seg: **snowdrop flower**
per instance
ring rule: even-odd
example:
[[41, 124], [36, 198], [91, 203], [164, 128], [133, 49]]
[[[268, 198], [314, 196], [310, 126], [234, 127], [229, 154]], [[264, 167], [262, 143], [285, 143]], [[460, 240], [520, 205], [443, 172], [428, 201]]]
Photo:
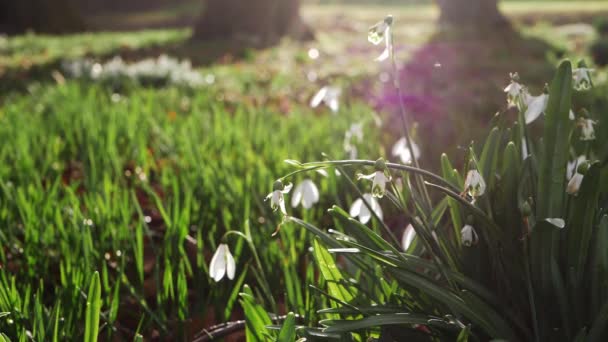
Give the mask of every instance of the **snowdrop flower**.
[[461, 239], [464, 246], [469, 247], [477, 243], [478, 239], [478, 236], [472, 225], [467, 224], [462, 228], [461, 233]]
[[586, 157], [585, 155], [581, 155], [575, 160], [568, 162], [567, 167], [567, 179], [571, 179], [574, 175], [579, 165], [586, 161]]
[[368, 32], [368, 41], [375, 45], [379, 44], [383, 41], [385, 41], [385, 49], [380, 56], [379, 56], [374, 60], [379, 61], [383, 61], [392, 56], [393, 50], [391, 34], [390, 29], [392, 25], [393, 19], [392, 15], [388, 15], [385, 19], [377, 23], [370, 28]]
[[591, 77], [590, 76], [591, 72], [594, 72], [594, 69], [586, 68], [582, 67], [580, 68], [576, 68], [572, 70], [572, 74], [574, 83], [574, 88], [578, 90], [584, 90], [589, 89], [592, 85]]
[[507, 101], [509, 105], [517, 105], [520, 98], [524, 95], [525, 91], [525, 87], [518, 83], [519, 77], [517, 73], [510, 73], [511, 83], [504, 88], [504, 92], [507, 93]]
[[584, 155], [580, 155], [575, 161], [568, 162], [567, 169], [567, 177], [569, 180], [566, 190], [567, 193], [573, 195], [578, 193], [584, 177], [583, 174], [579, 173], [578, 170], [579, 166], [586, 161], [586, 157]]
[[406, 228], [402, 236], [402, 242], [401, 240], [402, 246], [403, 251], [407, 251], [411, 245], [413, 241], [416, 236], [416, 232], [412, 225], [410, 223]]
[[527, 107], [526, 111], [524, 115], [526, 125], [533, 122], [543, 113], [544, 113], [547, 107], [549, 95], [544, 93], [538, 96], [533, 96], [526, 93], [524, 96], [524, 101]]
[[567, 185], [566, 192], [569, 194], [573, 195], [577, 193], [578, 193], [584, 177], [583, 175], [579, 173], [575, 173], [570, 179]]
[[291, 183], [285, 185], [278, 179], [273, 186], [273, 191], [267, 196], [265, 200], [271, 199], [271, 207], [273, 211], [280, 209], [283, 214], [287, 215], [284, 202], [284, 195], [290, 191], [292, 187]]
[[364, 123], [360, 122], [358, 123], [354, 123], [350, 125], [348, 132], [347, 130], [346, 135], [349, 139], [356, 138], [360, 143], [363, 139], [363, 124]]
[[230, 280], [234, 279], [235, 273], [235, 261], [229, 249], [228, 245], [221, 243], [212, 258], [209, 267], [209, 274], [217, 283], [226, 275]]
[[310, 209], [313, 205], [319, 201], [319, 191], [317, 187], [311, 179], [305, 179], [295, 187], [292, 198], [291, 203], [292, 207], [295, 208], [301, 203], [305, 209]]
[[336, 87], [324, 86], [317, 92], [310, 102], [310, 107], [315, 108], [319, 106], [322, 101], [330, 108], [332, 112], [336, 113], [339, 108], [339, 97], [341, 93], [340, 89]]
[[465, 180], [464, 189], [471, 197], [476, 198], [484, 194], [486, 188], [486, 184], [483, 178], [480, 173], [476, 170], [469, 170]]
[[376, 161], [375, 169], [374, 173], [368, 175], [358, 174], [356, 179], [363, 179], [372, 180], [372, 192], [373, 196], [378, 198], [382, 198], [386, 192], [386, 183], [391, 182], [391, 176], [386, 171], [386, 165], [385, 161], [381, 158]]
[[[405, 164], [409, 164], [413, 161], [412, 157], [412, 153], [408, 147], [407, 141], [404, 136], [393, 145], [392, 150], [392, 155], [400, 158], [401, 162]], [[412, 142], [413, 156], [416, 160], [420, 158], [420, 149], [416, 143]]]
[[584, 141], [595, 140], [595, 134], [594, 127], [593, 127], [597, 122], [593, 120], [589, 119], [580, 118], [579, 121], [579, 125], [581, 128], [581, 137], [580, 139]]
[[359, 198], [353, 202], [350, 208], [349, 213], [351, 217], [358, 217], [360, 222], [365, 225], [371, 219], [372, 215], [367, 206], [363, 203], [363, 199], [368, 203], [375, 214], [382, 220], [383, 218], [383, 213], [381, 208], [377, 200], [370, 194], [366, 192], [361, 199]]

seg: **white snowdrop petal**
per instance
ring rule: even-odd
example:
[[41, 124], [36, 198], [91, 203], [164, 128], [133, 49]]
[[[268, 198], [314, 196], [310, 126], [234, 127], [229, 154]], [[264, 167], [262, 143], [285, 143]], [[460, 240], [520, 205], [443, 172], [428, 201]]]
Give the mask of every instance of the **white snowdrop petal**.
[[385, 60], [389, 57], [390, 53], [389, 49], [387, 48], [385, 48], [381, 55], [379, 55], [376, 59], [375, 57], [375, 61], [380, 62]]
[[575, 173], [570, 179], [567, 186], [566, 190], [568, 194], [574, 195], [574, 194], [578, 193], [584, 177], [583, 175], [579, 173]]
[[288, 193], [291, 189], [292, 189], [293, 185], [292, 183], [289, 183], [285, 185], [283, 190], [281, 192], [284, 194]]
[[535, 121], [546, 109], [547, 101], [549, 95], [543, 94], [532, 99], [528, 105], [528, 107], [524, 115], [526, 124], [529, 124]]
[[565, 221], [561, 218], [546, 218], [545, 221], [551, 224], [560, 229], [565, 227]]
[[298, 206], [302, 199], [303, 195], [303, 183], [301, 183], [296, 186], [292, 195], [291, 202], [291, 206], [294, 208]]
[[235, 261], [233, 257], [228, 248], [227, 246], [226, 249], [227, 250], [226, 257], [226, 269], [227, 277], [231, 280], [233, 280], [235, 275], [236, 267]]
[[361, 198], [356, 199], [351, 205], [349, 212], [350, 216], [352, 217], [356, 217], [360, 214], [363, 203]]
[[416, 235], [416, 234], [415, 230], [411, 224], [409, 224], [404, 231], [402, 237], [402, 246], [403, 250], [407, 251], [411, 245]]
[[318, 107], [321, 102], [322, 102], [326, 95], [328, 90], [328, 86], [324, 86], [317, 92], [311, 100], [310, 102], [310, 106], [313, 108], [314, 108]]
[[362, 204], [361, 209], [360, 207], [359, 219], [362, 224], [367, 224], [370, 220], [372, 216], [372, 215], [368, 208], [365, 204]]

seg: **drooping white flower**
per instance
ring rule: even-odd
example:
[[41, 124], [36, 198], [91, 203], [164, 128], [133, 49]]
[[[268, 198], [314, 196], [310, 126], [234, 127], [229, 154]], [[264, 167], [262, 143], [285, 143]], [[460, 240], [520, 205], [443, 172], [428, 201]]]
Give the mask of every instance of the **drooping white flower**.
[[576, 68], [572, 70], [573, 81], [574, 83], [574, 88], [578, 90], [582, 90], [589, 89], [592, 85], [590, 74], [595, 70], [588, 68]]
[[317, 187], [311, 179], [305, 179], [295, 187], [294, 191], [292, 195], [291, 205], [295, 208], [301, 203], [305, 209], [310, 209], [313, 205], [319, 201], [319, 191]]
[[349, 213], [351, 217], [358, 217], [360, 222], [365, 225], [372, 218], [372, 214], [367, 207], [363, 202], [364, 198], [366, 202], [368, 202], [371, 208], [376, 215], [382, 220], [383, 218], [383, 213], [379, 203], [371, 194], [367, 193], [363, 195], [363, 198], [359, 198], [353, 202], [350, 208]]
[[473, 169], [468, 171], [467, 175], [465, 180], [464, 189], [471, 197], [476, 198], [484, 194], [486, 189], [486, 184], [481, 174], [477, 170]]
[[340, 88], [329, 86], [324, 86], [314, 95], [310, 102], [310, 107], [314, 108], [318, 107], [322, 102], [330, 108], [332, 112], [336, 113], [339, 109], [339, 99], [341, 92]]
[[579, 173], [575, 173], [570, 179], [567, 185], [566, 192], [569, 194], [574, 195], [578, 193], [584, 177], [583, 175]]
[[218, 282], [226, 275], [230, 280], [234, 279], [235, 273], [235, 261], [229, 249], [228, 245], [221, 243], [212, 258], [209, 267], [209, 274], [211, 278]]
[[392, 25], [393, 19], [390, 15], [383, 20], [377, 23], [370, 28], [368, 32], [368, 41], [375, 45], [379, 44], [383, 41], [385, 41], [385, 48], [381, 55], [374, 60], [379, 61], [384, 61], [392, 55], [393, 51], [391, 34], [390, 30]]
[[594, 126], [596, 123], [596, 121], [590, 119], [580, 118], [578, 123], [581, 128], [581, 140], [586, 141], [595, 140], [595, 135]]
[[525, 94], [524, 99], [527, 107], [526, 111], [524, 115], [526, 125], [535, 121], [540, 115], [544, 113], [547, 107], [549, 95], [544, 93], [538, 96], [533, 96], [529, 94]]
[[462, 228], [461, 233], [461, 240], [464, 246], [469, 247], [477, 243], [478, 239], [478, 236], [475, 230], [472, 225], [467, 224]]
[[402, 237], [402, 242], [401, 240], [402, 246], [403, 251], [407, 251], [411, 245], [413, 241], [416, 236], [416, 232], [412, 225], [410, 224], [409, 224], [404, 231]]
[[509, 105], [516, 105], [519, 101], [519, 99], [523, 96], [525, 89], [523, 86], [516, 81], [512, 79], [509, 85], [507, 85], [504, 89], [504, 91], [507, 95], [507, 101]]
[[391, 181], [390, 175], [387, 175], [384, 170], [377, 170], [373, 173], [368, 175], [358, 174], [356, 179], [363, 179], [372, 180], [372, 192], [373, 196], [378, 198], [382, 198], [386, 192], [386, 183]]
[[574, 120], [575, 118], [575, 114], [573, 110], [571, 109], [569, 112], [569, 118], [570, 120]]
[[581, 155], [576, 159], [572, 161], [569, 161], [567, 165], [567, 179], [571, 179], [576, 172], [579, 165], [580, 165], [586, 161], [586, 157], [585, 155]]
[[292, 187], [291, 183], [285, 185], [278, 179], [273, 186], [273, 191], [267, 195], [266, 200], [270, 199], [271, 203], [271, 207], [273, 211], [280, 209], [283, 214], [287, 215], [284, 202], [284, 195], [290, 191]]
[[[413, 161], [412, 157], [412, 153], [409, 148], [405, 137], [402, 137], [394, 144], [391, 151], [393, 156], [400, 158], [401, 162], [405, 164], [409, 164]], [[420, 155], [420, 149], [416, 143], [412, 142], [413, 156], [415, 159], [419, 159]]]

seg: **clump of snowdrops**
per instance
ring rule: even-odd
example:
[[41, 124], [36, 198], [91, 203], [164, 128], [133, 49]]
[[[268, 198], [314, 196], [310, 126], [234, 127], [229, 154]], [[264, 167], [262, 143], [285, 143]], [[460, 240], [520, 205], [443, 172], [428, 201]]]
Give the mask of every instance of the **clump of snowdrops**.
[[[441, 156], [441, 175], [422, 169], [417, 161], [421, 150], [411, 138], [407, 113], [402, 109], [403, 138], [395, 144], [391, 154], [402, 163], [393, 163], [383, 159], [324, 160], [304, 163], [288, 159], [295, 171], [275, 181], [267, 199], [273, 209], [283, 217], [281, 229], [305, 229], [315, 236], [311, 252], [320, 280], [312, 285], [319, 297], [316, 313], [325, 319], [297, 326], [295, 315], [289, 313], [280, 325], [275, 308], [264, 309], [263, 302], [247, 287], [240, 296], [246, 314], [248, 338], [290, 341], [297, 338], [311, 340], [416, 340], [601, 341], [608, 337], [608, 295], [605, 290], [608, 283], [608, 137], [596, 133], [606, 129], [605, 118], [581, 108], [573, 110], [573, 94], [587, 92], [592, 86], [592, 70], [581, 61], [575, 69], [569, 61], [563, 61], [543, 93], [533, 96], [514, 73], [505, 90], [508, 104], [518, 112], [518, 121], [513, 121], [504, 113], [499, 113], [482, 147], [469, 146], [464, 169], [456, 170], [446, 155]], [[335, 205], [327, 211], [334, 218], [331, 227], [322, 227], [289, 214], [285, 205], [290, 195], [292, 206], [312, 207], [323, 196], [308, 178], [292, 190], [291, 178], [314, 172], [334, 173], [350, 184], [358, 195], [347, 210]], [[393, 51], [391, 29], [394, 20], [390, 16], [370, 29], [369, 40], [376, 45], [385, 42], [386, 48], [377, 60], [390, 60], [395, 77], [397, 70]], [[382, 207], [394, 206], [409, 223], [403, 227], [390, 227], [384, 222]], [[217, 253], [225, 259], [217, 271], [231, 277], [231, 257], [221, 248]], [[535, 134], [529, 125], [543, 125], [542, 134]]]

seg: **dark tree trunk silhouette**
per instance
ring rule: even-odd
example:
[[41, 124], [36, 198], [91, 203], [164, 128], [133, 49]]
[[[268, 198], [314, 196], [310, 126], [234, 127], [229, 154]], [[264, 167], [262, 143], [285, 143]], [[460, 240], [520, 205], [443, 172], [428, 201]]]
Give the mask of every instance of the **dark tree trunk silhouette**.
[[498, 0], [436, 0], [440, 10], [439, 24], [445, 27], [478, 28], [502, 28], [510, 25], [505, 16], [501, 13], [498, 7]]
[[299, 12], [300, 0], [206, 0], [203, 12], [195, 27], [194, 39], [202, 40], [243, 39], [259, 45], [276, 43], [280, 37], [287, 35], [300, 39], [312, 38], [312, 31], [302, 22]]
[[81, 31], [85, 29], [85, 25], [83, 20], [68, 0], [4, 0], [0, 2], [0, 32], [8, 34], [20, 34], [31, 30], [38, 33], [44, 33], [61, 34]]

